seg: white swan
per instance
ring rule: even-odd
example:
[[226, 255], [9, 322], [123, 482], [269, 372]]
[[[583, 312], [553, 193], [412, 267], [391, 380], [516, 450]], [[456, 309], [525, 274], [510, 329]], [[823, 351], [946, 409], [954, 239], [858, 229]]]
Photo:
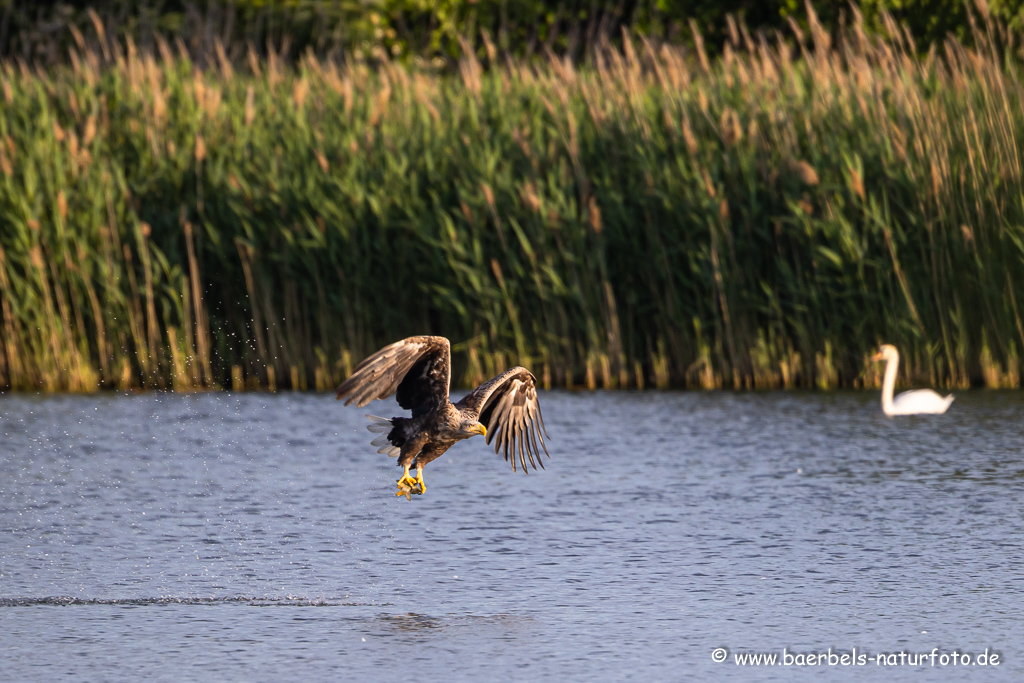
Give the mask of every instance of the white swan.
[[893, 393], [899, 361], [899, 353], [893, 345], [883, 344], [871, 360], [875, 361], [886, 360], [886, 366], [882, 391], [882, 409], [886, 416], [921, 414], [940, 414], [945, 413], [954, 399], [953, 394], [945, 397], [930, 389], [913, 390], [904, 392], [893, 398]]

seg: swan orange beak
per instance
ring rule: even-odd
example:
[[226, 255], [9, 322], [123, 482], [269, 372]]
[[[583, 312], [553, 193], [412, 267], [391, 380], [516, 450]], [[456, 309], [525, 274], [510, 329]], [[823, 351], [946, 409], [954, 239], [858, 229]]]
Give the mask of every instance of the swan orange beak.
[[878, 352], [871, 357], [871, 361], [879, 361], [883, 359], [883, 356], [881, 352]]

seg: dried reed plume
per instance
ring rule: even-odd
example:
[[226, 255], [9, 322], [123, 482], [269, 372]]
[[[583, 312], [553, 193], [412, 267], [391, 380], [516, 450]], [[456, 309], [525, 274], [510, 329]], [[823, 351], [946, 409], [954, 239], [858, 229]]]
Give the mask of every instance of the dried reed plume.
[[69, 67], [46, 71], [12, 62], [0, 66], [0, 386], [18, 390], [93, 390], [99, 386], [199, 388], [329, 388], [364, 354], [389, 340], [415, 333], [443, 333], [455, 340], [460, 377], [472, 383], [513, 363], [533, 363], [547, 385], [567, 387], [795, 387], [876, 386], [880, 379], [867, 354], [881, 339], [901, 345], [907, 373], [938, 385], [1019, 386], [1024, 333], [1024, 194], [1018, 139], [1024, 139], [1024, 94], [1013, 35], [981, 16], [971, 50], [951, 40], [919, 60], [895, 25], [889, 38], [868, 38], [859, 23], [833, 41], [811, 17], [812, 35], [768, 42], [739, 29], [719, 59], [697, 51], [645, 43], [598, 50], [587, 64], [490, 60], [487, 69], [470, 57], [452, 75], [400, 64], [304, 59], [292, 70], [275, 55], [232, 64], [222, 48], [198, 62], [162, 42], [153, 54], [108, 38], [97, 18], [95, 36], [77, 36]]

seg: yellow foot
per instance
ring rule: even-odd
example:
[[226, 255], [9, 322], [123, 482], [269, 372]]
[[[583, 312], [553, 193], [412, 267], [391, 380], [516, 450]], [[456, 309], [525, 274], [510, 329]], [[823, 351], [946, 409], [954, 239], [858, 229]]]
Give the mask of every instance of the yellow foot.
[[422, 495], [426, 491], [425, 483], [422, 477], [422, 473], [414, 480], [419, 490], [413, 492], [419, 494], [417, 495]]
[[408, 467], [401, 478], [397, 482], [398, 489], [395, 496], [404, 496], [411, 502], [411, 494], [422, 494], [422, 489], [421, 484], [419, 479], [410, 476]]

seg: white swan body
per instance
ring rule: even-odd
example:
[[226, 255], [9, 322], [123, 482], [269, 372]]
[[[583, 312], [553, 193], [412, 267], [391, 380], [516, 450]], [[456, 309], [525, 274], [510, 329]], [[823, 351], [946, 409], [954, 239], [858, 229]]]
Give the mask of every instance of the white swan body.
[[940, 414], [945, 413], [954, 399], [953, 394], [945, 397], [930, 389], [922, 389], [903, 392], [893, 398], [890, 390], [889, 395], [888, 410], [883, 402], [883, 410], [887, 416], [921, 414]]
[[954, 399], [953, 394], [945, 397], [930, 389], [914, 390], [903, 392], [894, 398], [893, 394], [899, 361], [899, 354], [896, 348], [888, 344], [884, 344], [871, 360], [885, 360], [886, 364], [882, 392], [882, 409], [886, 416], [923, 414], [940, 414], [945, 413]]

